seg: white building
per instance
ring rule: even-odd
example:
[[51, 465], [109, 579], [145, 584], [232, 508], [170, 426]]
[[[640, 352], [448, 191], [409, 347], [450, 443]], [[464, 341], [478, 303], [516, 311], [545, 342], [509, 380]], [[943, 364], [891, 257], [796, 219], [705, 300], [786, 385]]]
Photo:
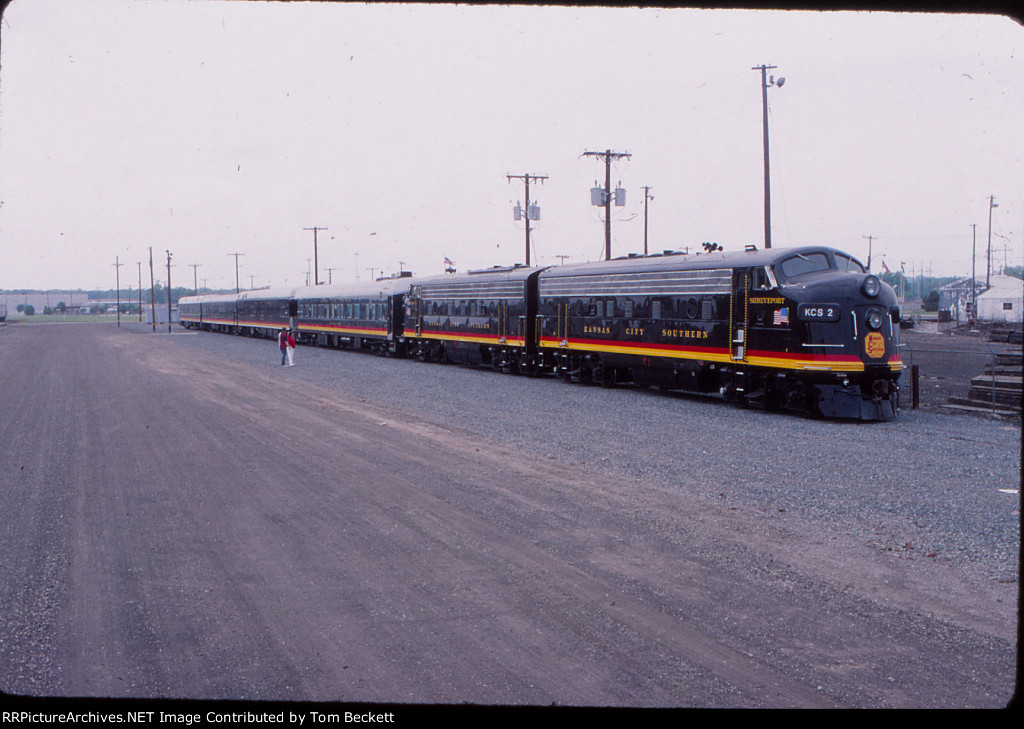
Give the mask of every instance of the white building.
[[1004, 275], [993, 275], [990, 280], [991, 285], [989, 289], [977, 297], [978, 317], [980, 321], [1024, 322], [1024, 280]]

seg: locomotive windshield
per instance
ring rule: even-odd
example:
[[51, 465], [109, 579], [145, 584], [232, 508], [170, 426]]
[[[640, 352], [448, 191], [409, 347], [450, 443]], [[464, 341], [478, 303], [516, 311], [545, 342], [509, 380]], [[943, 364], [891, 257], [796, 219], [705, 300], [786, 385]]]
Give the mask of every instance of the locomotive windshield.
[[826, 271], [830, 269], [830, 264], [827, 256], [823, 253], [809, 253], [807, 254], [797, 254], [785, 259], [779, 264], [784, 278], [789, 279], [804, 275], [821, 271]]
[[833, 270], [861, 273], [867, 273], [865, 267], [857, 260], [846, 254], [837, 251], [833, 253], [834, 259], [824, 252], [814, 252], [798, 253], [784, 259], [773, 267], [777, 275], [786, 280], [818, 272]]
[[858, 273], [867, 273], [865, 267], [858, 261], [844, 254], [836, 252], [835, 257], [838, 270], [845, 271], [850, 271]]

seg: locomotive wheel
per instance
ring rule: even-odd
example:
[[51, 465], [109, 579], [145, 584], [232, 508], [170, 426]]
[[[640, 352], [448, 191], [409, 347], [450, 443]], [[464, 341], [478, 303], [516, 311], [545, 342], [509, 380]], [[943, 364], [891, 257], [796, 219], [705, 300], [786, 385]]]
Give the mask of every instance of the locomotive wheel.
[[591, 378], [593, 383], [607, 389], [615, 386], [616, 376], [616, 372], [615, 368], [606, 366], [601, 360], [597, 360], [594, 365], [591, 371]]

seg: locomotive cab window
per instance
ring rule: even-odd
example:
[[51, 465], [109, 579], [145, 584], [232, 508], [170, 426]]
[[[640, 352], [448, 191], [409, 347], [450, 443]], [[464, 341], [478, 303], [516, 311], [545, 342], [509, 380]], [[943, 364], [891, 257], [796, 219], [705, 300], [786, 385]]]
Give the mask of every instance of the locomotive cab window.
[[771, 282], [765, 268], [762, 267], [752, 269], [752, 273], [750, 281], [750, 289], [753, 291], [766, 291], [771, 289]]

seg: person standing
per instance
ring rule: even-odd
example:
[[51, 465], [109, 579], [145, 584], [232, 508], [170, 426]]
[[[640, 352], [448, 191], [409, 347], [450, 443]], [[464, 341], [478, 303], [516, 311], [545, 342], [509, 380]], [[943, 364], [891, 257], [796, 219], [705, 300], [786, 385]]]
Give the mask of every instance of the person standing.
[[296, 342], [289, 330], [287, 333], [286, 331], [287, 356], [288, 366], [294, 366], [294, 361], [293, 361], [295, 346], [296, 348]]
[[278, 335], [278, 341], [281, 352], [281, 366], [285, 366], [288, 352], [288, 340], [291, 338], [287, 327], [282, 327]]

